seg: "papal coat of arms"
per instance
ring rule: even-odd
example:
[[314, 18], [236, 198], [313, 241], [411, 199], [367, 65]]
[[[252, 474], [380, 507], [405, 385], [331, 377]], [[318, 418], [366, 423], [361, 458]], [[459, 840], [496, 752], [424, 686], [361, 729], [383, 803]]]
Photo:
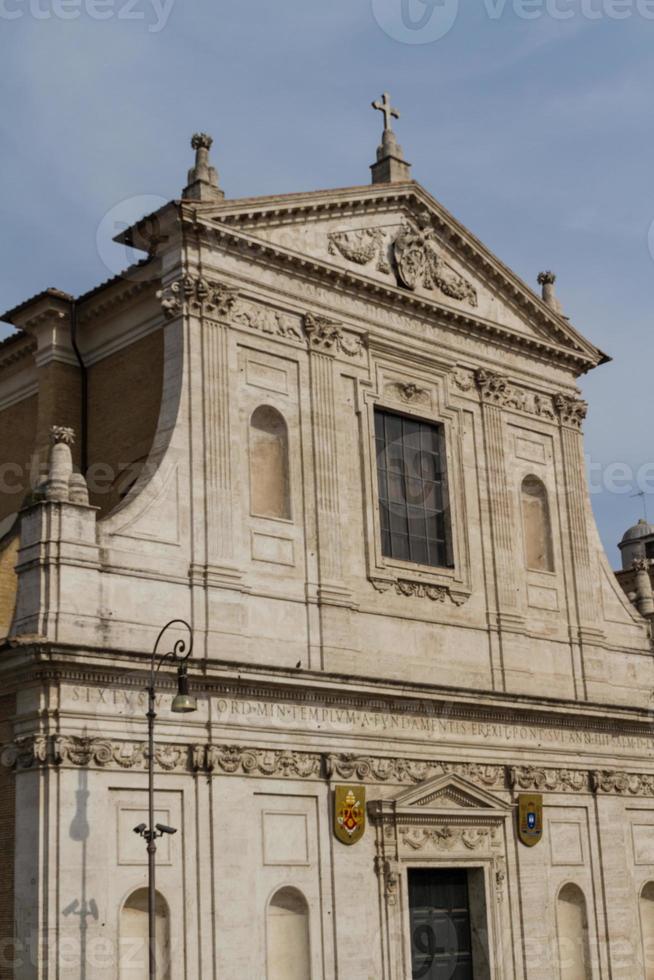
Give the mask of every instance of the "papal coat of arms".
[[519, 837], [523, 844], [530, 847], [535, 845], [541, 840], [543, 832], [543, 799], [542, 794], [519, 794], [518, 799], [518, 831]]
[[365, 831], [365, 787], [359, 786], [336, 786], [334, 798], [334, 831], [336, 836], [343, 844], [350, 845], [356, 843], [363, 835]]
[[424, 213], [417, 216], [415, 228], [406, 222], [393, 245], [394, 256], [398, 278], [401, 284], [410, 290], [414, 290], [419, 286], [429, 290], [438, 289], [445, 295], [458, 300], [466, 301], [475, 307], [479, 304], [476, 289], [445, 262], [439, 253], [438, 243], [428, 214]]

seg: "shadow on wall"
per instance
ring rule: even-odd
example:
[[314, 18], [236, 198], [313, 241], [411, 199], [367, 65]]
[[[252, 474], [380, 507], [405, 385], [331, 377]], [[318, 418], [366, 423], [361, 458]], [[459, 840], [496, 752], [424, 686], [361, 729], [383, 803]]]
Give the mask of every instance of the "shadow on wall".
[[79, 921], [79, 980], [91, 980], [92, 972], [88, 971], [89, 962], [88, 938], [89, 920], [96, 922], [100, 918], [96, 900], [87, 896], [87, 852], [90, 829], [88, 818], [88, 771], [81, 768], [78, 778], [78, 788], [76, 792], [76, 810], [69, 829], [70, 840], [81, 843], [80, 882], [80, 897], [72, 900], [62, 911], [64, 917], [77, 916]]

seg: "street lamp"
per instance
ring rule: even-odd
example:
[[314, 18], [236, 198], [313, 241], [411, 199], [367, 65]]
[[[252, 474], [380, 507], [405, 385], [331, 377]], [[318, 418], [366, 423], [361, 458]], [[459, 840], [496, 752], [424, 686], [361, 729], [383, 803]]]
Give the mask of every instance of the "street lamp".
[[[197, 699], [189, 693], [187, 662], [192, 652], [193, 640], [191, 627], [185, 620], [175, 619], [167, 623], [160, 632], [152, 652], [149, 684], [147, 689], [148, 697], [148, 710], [146, 715], [148, 723], [148, 813], [149, 825], [141, 824], [134, 828], [135, 833], [143, 837], [147, 844], [148, 862], [148, 894], [149, 980], [156, 980], [156, 887], [155, 874], [156, 840], [165, 834], [173, 835], [177, 829], [161, 824], [154, 824], [154, 725], [156, 717], [155, 684], [160, 668], [167, 659], [177, 665], [177, 692], [171, 704], [171, 710], [176, 713], [188, 713], [197, 710]], [[178, 639], [171, 650], [157, 657], [160, 642], [168, 629], [174, 626], [180, 626], [188, 631], [189, 639]]]

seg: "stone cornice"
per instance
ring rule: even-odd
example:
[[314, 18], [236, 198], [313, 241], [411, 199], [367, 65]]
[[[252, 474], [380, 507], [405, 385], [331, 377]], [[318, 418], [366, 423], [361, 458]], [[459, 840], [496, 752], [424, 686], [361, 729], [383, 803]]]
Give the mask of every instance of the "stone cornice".
[[[204, 696], [246, 698], [252, 700], [274, 699], [280, 703], [359, 708], [371, 712], [392, 708], [399, 715], [410, 716], [417, 713], [437, 719], [440, 711], [448, 719], [487, 724], [529, 725], [569, 730], [608, 733], [647, 738], [654, 748], [654, 734], [650, 712], [646, 709], [590, 702], [584, 704], [551, 698], [535, 698], [528, 695], [510, 695], [484, 690], [454, 690], [450, 688], [384, 681], [369, 677], [354, 678], [338, 674], [279, 670], [273, 678], [268, 667], [263, 677], [253, 665], [221, 661], [200, 662], [193, 665], [192, 684]], [[26, 637], [5, 641], [0, 647], [7, 670], [0, 671], [5, 688], [9, 688], [9, 670], [12, 684], [69, 682], [85, 685], [119, 686], [129, 689], [143, 687], [143, 672], [149, 664], [149, 654], [122, 654], [117, 657], [115, 651], [92, 651], [96, 657], [106, 657], [105, 664], [89, 664], [77, 648], [47, 643], [40, 638]], [[161, 672], [162, 687], [174, 689], [174, 678]], [[20, 658], [8, 662], [7, 653], [20, 647]], [[70, 662], [71, 651], [76, 654], [76, 662]], [[28, 665], [25, 660], [31, 653], [33, 658]]]
[[[642, 773], [611, 769], [582, 769], [535, 767], [512, 767], [465, 762], [461, 763], [414, 758], [317, 752], [226, 744], [179, 743], [157, 745], [155, 752], [156, 768], [163, 772], [190, 773], [200, 772], [211, 775], [246, 776], [292, 779], [346, 780], [373, 784], [418, 785], [439, 776], [455, 774], [488, 790], [520, 792], [524, 791], [625, 796], [654, 798], [654, 773]], [[20, 771], [43, 767], [146, 771], [147, 767], [147, 743], [96, 737], [39, 733], [18, 738], [0, 747], [0, 765]]]
[[[555, 312], [533, 291], [485, 247], [482, 243], [418, 183], [408, 182], [381, 193], [370, 187], [343, 189], [338, 191], [231, 202], [224, 206], [193, 216], [193, 220], [200, 219], [204, 224], [220, 221], [225, 229], [228, 225], [253, 230], [260, 223], [268, 226], [303, 220], [316, 220], [322, 217], [371, 213], [405, 204], [415, 216], [427, 209], [437, 231], [455, 252], [466, 257], [496, 289], [500, 288], [511, 302], [547, 330], [556, 334], [569, 349], [572, 344], [586, 368], [602, 362], [606, 356], [586, 340], [559, 314]], [[325, 265], [318, 262], [315, 269], [324, 271]], [[365, 281], [365, 277], [353, 276], [358, 283]], [[374, 287], [385, 288], [376, 282]]]
[[5, 341], [0, 343], [0, 370], [32, 355], [36, 352], [37, 346], [36, 339], [25, 333], [11, 334]]
[[289, 267], [303, 277], [320, 279], [329, 287], [352, 291], [359, 299], [364, 292], [376, 302], [413, 309], [423, 317], [447, 322], [452, 328], [496, 339], [514, 350], [537, 353], [549, 360], [555, 360], [582, 373], [600, 362], [590, 354], [565, 348], [535, 337], [524, 336], [476, 315], [389, 284], [383, 283], [312, 257], [307, 257], [266, 241], [249, 237], [228, 227], [212, 225], [210, 229], [214, 240], [226, 247], [277, 266]]

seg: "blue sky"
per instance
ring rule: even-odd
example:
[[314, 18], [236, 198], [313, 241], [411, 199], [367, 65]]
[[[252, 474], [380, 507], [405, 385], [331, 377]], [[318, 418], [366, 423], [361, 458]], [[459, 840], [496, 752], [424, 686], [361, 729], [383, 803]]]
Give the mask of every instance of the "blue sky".
[[652, 180], [654, 58], [654, 3], [650, 0], [430, 0], [277, 0], [0, 0], [0, 76], [5, 103], [0, 122], [4, 150], [0, 162], [4, 256], [0, 286], [0, 310], [50, 285], [78, 294], [122, 268], [124, 256], [109, 240], [112, 226], [180, 193], [191, 158], [188, 137], [199, 128], [214, 134], [213, 158], [229, 197], [368, 183], [381, 121], [368, 105], [386, 89], [403, 113], [396, 129], [415, 176], [506, 263], [532, 285], [540, 269], [555, 269], [560, 300], [575, 325], [615, 360], [581, 381], [591, 407], [586, 427], [586, 450], [592, 464], [593, 504], [608, 555], [617, 564], [616, 540], [643, 512], [642, 500], [629, 496], [641, 487], [648, 490], [650, 518], [654, 520], [654, 469], [651, 437], [653, 336], [651, 306], [654, 191]]

